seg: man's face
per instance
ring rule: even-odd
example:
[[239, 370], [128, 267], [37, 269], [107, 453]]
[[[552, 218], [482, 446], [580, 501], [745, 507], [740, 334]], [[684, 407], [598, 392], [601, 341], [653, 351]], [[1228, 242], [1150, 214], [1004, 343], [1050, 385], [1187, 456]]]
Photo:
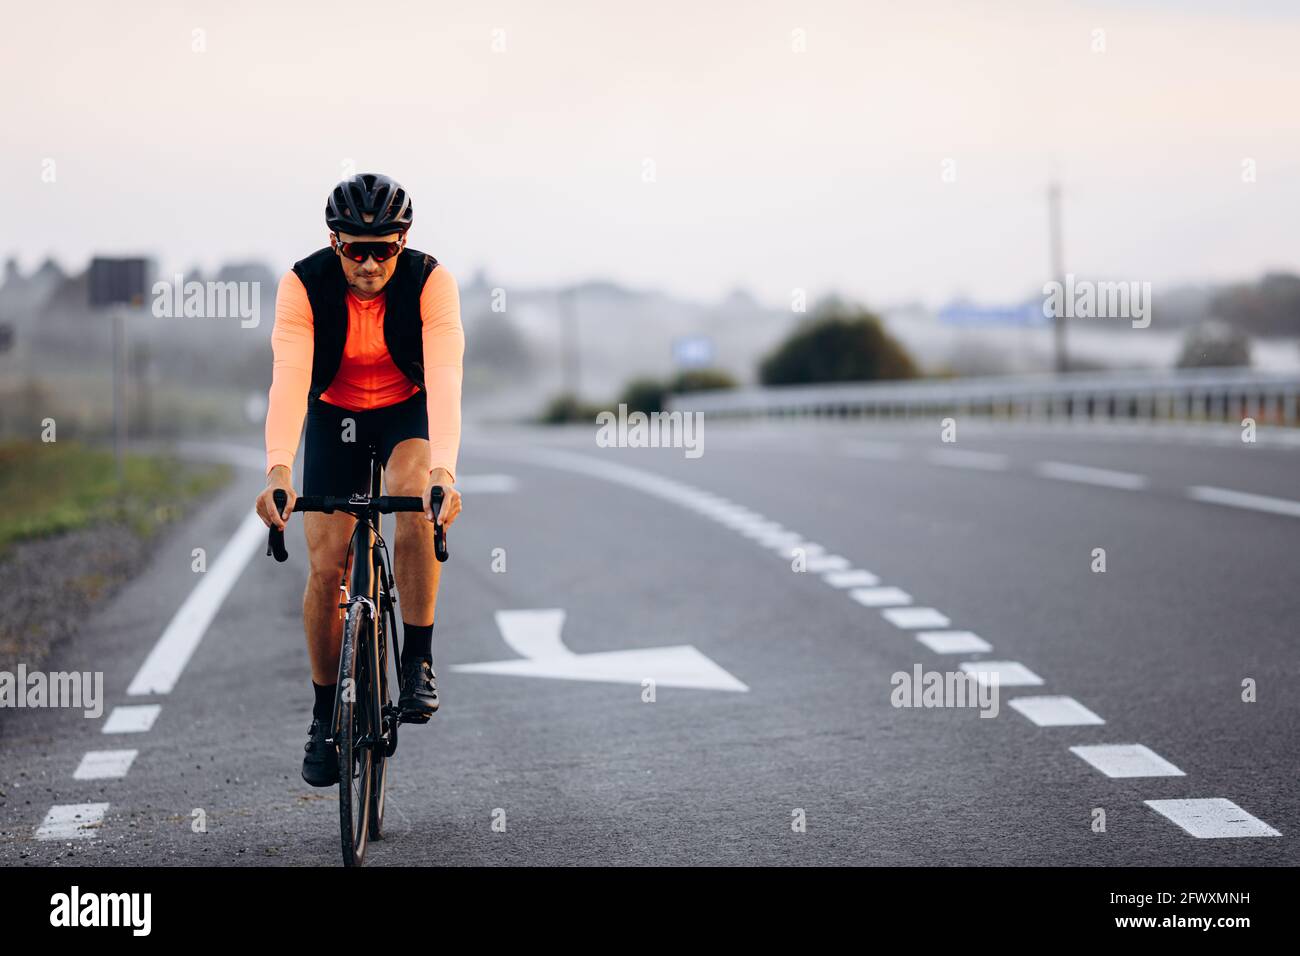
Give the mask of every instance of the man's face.
[[404, 236], [400, 233], [392, 233], [380, 236], [339, 233], [337, 238], [331, 233], [331, 245], [335, 250], [343, 269], [347, 283], [358, 294], [367, 297], [373, 296], [382, 291], [394, 273], [397, 263], [397, 255], [382, 262], [376, 262], [373, 257], [368, 257], [362, 262], [358, 263], [343, 256], [338, 250], [339, 241], [345, 242], [404, 242]]

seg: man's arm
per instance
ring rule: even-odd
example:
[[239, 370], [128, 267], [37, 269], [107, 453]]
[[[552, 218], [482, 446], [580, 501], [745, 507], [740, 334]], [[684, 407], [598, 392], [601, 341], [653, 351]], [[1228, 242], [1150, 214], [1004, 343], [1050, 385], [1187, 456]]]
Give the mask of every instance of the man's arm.
[[296, 274], [291, 269], [281, 279], [277, 293], [272, 341], [273, 357], [273, 379], [269, 393], [265, 433], [267, 473], [279, 465], [291, 471], [298, 446], [307, 404], [314, 350], [313, 316], [305, 288]]
[[450, 485], [454, 483], [461, 431], [461, 397], [464, 336], [460, 313], [458, 289], [454, 276], [440, 263], [430, 275], [423, 288], [420, 301], [422, 324], [424, 373], [429, 429], [431, 483]]

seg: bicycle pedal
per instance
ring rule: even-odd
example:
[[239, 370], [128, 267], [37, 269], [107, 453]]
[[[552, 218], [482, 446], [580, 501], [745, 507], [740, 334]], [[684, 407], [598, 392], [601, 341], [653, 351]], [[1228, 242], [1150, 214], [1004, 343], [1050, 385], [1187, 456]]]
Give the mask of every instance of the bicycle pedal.
[[400, 723], [423, 724], [428, 723], [432, 715], [409, 711], [403, 711], [400, 716]]

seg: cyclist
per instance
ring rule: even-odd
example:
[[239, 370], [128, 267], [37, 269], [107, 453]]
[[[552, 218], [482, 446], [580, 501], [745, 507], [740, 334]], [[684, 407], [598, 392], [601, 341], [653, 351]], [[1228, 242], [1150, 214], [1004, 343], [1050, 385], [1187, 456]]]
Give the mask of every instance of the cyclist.
[[[397, 513], [394, 563], [403, 622], [399, 707], [405, 715], [426, 719], [439, 707], [432, 657], [432, 633], [441, 566], [434, 556], [434, 520], [448, 527], [461, 511], [461, 497], [453, 485], [460, 437], [460, 405], [464, 343], [457, 284], [445, 265], [405, 244], [414, 217], [411, 200], [402, 186], [387, 176], [366, 173], [346, 178], [335, 187], [325, 205], [330, 244], [294, 264], [279, 282], [272, 339], [273, 375], [265, 428], [267, 483], [255, 506], [264, 523], [283, 529], [296, 501], [291, 472], [305, 415], [304, 495], [347, 495], [367, 492], [369, 477], [368, 444], [374, 442], [385, 465], [386, 494], [423, 497], [425, 513]], [[313, 787], [338, 783], [337, 753], [325, 743], [334, 705], [342, 631], [339, 589], [355, 518], [347, 514], [306, 513], [303, 517], [310, 569], [302, 607], [315, 699], [301, 775]], [[443, 488], [443, 504], [437, 516], [429, 513], [432, 488]], [[278, 514], [272, 498], [277, 489], [287, 493], [286, 509]]]

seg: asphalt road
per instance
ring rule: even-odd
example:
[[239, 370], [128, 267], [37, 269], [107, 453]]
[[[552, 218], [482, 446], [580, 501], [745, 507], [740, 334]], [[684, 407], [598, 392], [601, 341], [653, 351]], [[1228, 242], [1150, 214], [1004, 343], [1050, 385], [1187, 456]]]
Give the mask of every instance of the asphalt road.
[[[1300, 451], [1283, 447], [978, 430], [949, 446], [930, 427], [860, 426], [709, 429], [700, 458], [677, 449], [597, 448], [592, 429], [468, 433], [461, 456], [466, 511], [452, 531], [434, 637], [442, 709], [428, 726], [404, 727], [391, 770], [387, 839], [372, 846], [367, 864], [530, 864], [1295, 865], [1300, 818], [1295, 766], [1300, 727], [1300, 588]], [[103, 671], [107, 704], [99, 720], [68, 709], [0, 710], [0, 864], [338, 865], [337, 793], [309, 788], [298, 776], [312, 699], [299, 608], [306, 567], [300, 520], [293, 523], [288, 565], [263, 557], [264, 535], [237, 534], [262, 479], [256, 467], [165, 537], [150, 567], [52, 657], [48, 670]], [[990, 664], [1003, 672], [996, 718], [969, 707], [894, 707], [892, 675]], [[170, 691], [129, 694], [179, 609], [193, 625], [196, 592], [225, 559], [231, 583]], [[1141, 776], [1111, 776], [1070, 748], [1141, 744]], [[1042, 727], [1011, 705], [1020, 697], [1069, 698], [1039, 706], [1095, 715], [1105, 722]], [[113, 708], [159, 706], [147, 731], [106, 734]], [[990, 650], [938, 654], [918, 633], [976, 634]], [[69, 805], [103, 817], [92, 826], [41, 827]], [[1043, 683], [1007, 687], [1013, 661]], [[891, 613], [902, 607], [935, 609], [928, 624]], [[1231, 801], [1166, 806], [1182, 825], [1145, 801]], [[778, 548], [802, 543], [808, 571]], [[206, 549], [207, 571], [191, 570], [193, 548]], [[119, 776], [79, 780], [93, 763]], [[1092, 571], [1095, 548], [1105, 548], [1106, 572]]]

